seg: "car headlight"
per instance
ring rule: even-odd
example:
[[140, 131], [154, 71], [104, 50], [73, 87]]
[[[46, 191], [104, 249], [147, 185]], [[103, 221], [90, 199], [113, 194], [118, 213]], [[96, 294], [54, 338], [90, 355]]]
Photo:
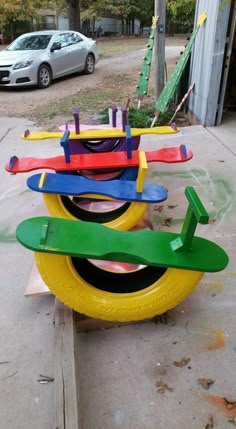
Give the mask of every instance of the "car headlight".
[[33, 63], [33, 60], [25, 60], [27, 61], [23, 61], [16, 63], [13, 67], [13, 69], [16, 70], [28, 67]]

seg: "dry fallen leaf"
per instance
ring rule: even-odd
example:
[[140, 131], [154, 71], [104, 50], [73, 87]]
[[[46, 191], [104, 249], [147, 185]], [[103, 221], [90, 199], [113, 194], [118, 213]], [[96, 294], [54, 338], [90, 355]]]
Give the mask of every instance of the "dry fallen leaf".
[[161, 223], [161, 225], [166, 226], [170, 227], [169, 226], [171, 225], [172, 217], [164, 219]]
[[177, 204], [175, 205], [170, 205], [166, 206], [170, 209], [173, 209], [177, 207], [179, 205]]
[[200, 378], [197, 380], [200, 385], [205, 389], [208, 390], [211, 385], [215, 383], [215, 380], [208, 378]]
[[156, 384], [157, 389], [158, 387], [157, 392], [163, 394], [167, 391], [171, 392], [174, 390], [167, 385], [169, 384], [164, 383], [161, 381], [157, 381]]
[[157, 324], [163, 324], [171, 326], [171, 327], [175, 325], [176, 324], [176, 320], [167, 312], [157, 316], [154, 316], [154, 323]]
[[230, 410], [236, 407], [236, 400], [232, 400], [228, 398], [224, 397], [223, 399], [225, 400], [226, 405], [229, 410]]
[[180, 361], [174, 361], [173, 364], [177, 367], [183, 367], [187, 365], [190, 361], [192, 359], [183, 357]]
[[157, 211], [161, 213], [163, 211], [164, 207], [164, 205], [159, 205], [161, 206], [156, 206], [154, 207], [154, 211]]
[[214, 427], [214, 423], [213, 418], [214, 417], [210, 416], [207, 424], [205, 427], [205, 429], [210, 429]]
[[208, 220], [208, 224], [213, 224], [217, 221], [216, 220], [215, 218], [211, 218]]
[[165, 369], [160, 368], [159, 371], [160, 375], [166, 375], [167, 374], [167, 370]]
[[232, 416], [228, 418], [228, 422], [234, 423], [235, 426], [236, 424], [236, 417]]

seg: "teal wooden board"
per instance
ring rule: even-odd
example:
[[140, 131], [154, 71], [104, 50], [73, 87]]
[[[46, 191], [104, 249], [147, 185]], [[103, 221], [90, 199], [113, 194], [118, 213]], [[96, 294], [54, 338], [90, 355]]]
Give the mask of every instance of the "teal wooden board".
[[146, 50], [142, 67], [138, 83], [136, 87], [136, 94], [143, 96], [143, 95], [147, 95], [150, 75], [151, 66], [152, 62], [152, 58], [154, 43], [154, 39], [155, 35], [156, 27], [152, 28], [147, 46], [147, 50]]
[[174, 70], [170, 76], [167, 83], [161, 93], [155, 105], [155, 109], [163, 113], [164, 113], [175, 93], [183, 72], [186, 66], [188, 60], [190, 56], [195, 39], [200, 28], [199, 24], [192, 34], [188, 44], [185, 49]]
[[170, 244], [180, 238], [179, 234], [156, 231], [145, 230], [130, 232], [116, 231], [99, 224], [86, 222], [45, 217], [38, 217], [25, 220], [17, 226], [16, 236], [18, 241], [25, 247], [37, 252], [50, 253], [84, 258], [108, 260], [114, 261], [165, 267], [171, 267], [181, 269], [186, 269], [195, 271], [210, 272], [220, 271], [226, 267], [228, 263], [228, 257], [222, 248], [214, 243], [199, 237], [194, 237], [192, 243], [191, 251], [173, 251]]

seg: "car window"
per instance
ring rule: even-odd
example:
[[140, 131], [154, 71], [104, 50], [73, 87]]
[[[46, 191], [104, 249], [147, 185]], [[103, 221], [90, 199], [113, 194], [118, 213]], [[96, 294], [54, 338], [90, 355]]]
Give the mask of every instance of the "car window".
[[46, 49], [49, 43], [52, 36], [53, 35], [30, 35], [32, 36], [27, 36], [22, 38], [16, 39], [7, 49], [8, 51], [23, 50], [37, 50]]
[[83, 40], [78, 34], [74, 33], [69, 33], [69, 36], [70, 44], [73, 44], [81, 42]]
[[71, 44], [70, 37], [70, 33], [63, 33], [59, 35], [54, 39], [54, 43], [60, 43], [61, 47], [63, 48], [70, 45]]

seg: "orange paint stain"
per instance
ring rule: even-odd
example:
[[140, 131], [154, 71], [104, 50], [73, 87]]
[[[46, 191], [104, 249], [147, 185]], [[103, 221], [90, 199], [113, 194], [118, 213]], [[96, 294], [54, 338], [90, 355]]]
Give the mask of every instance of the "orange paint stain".
[[201, 338], [202, 342], [201, 351], [205, 352], [208, 351], [213, 351], [224, 348], [225, 346], [225, 335], [223, 330], [218, 330], [211, 328], [205, 329], [207, 328], [200, 328], [194, 329], [195, 328], [191, 329], [191, 334], [194, 334]]
[[217, 408], [223, 412], [228, 416], [231, 416], [236, 417], [236, 404], [235, 407], [232, 400], [232, 404], [228, 402], [227, 402], [226, 398], [222, 397], [214, 396], [210, 395], [205, 398], [211, 403], [216, 406], [217, 406]]
[[203, 291], [209, 293], [219, 293], [223, 291], [223, 284], [220, 282], [216, 282], [218, 283], [212, 283], [214, 284], [209, 283], [203, 284]]
[[227, 275], [227, 277], [232, 278], [236, 278], [236, 272], [229, 272]]
[[211, 351], [217, 350], [225, 347], [225, 338], [224, 331], [218, 330], [220, 331], [214, 330], [210, 330], [208, 331], [212, 331], [211, 334], [213, 337], [212, 342], [209, 346], [208, 344], [208, 350]]

